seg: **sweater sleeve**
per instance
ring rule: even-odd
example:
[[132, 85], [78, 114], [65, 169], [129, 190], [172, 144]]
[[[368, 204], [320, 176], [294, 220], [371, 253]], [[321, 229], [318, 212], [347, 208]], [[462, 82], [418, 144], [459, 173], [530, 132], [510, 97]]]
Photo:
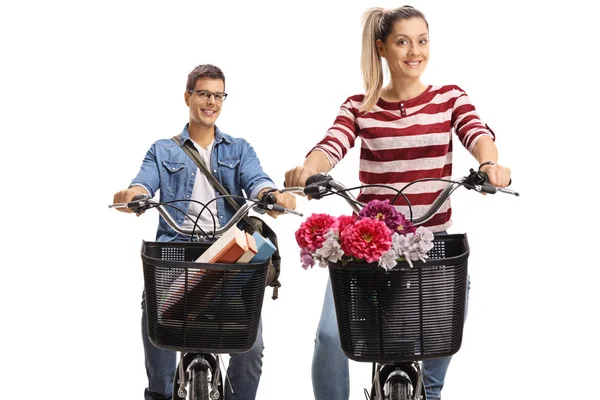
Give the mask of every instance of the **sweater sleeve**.
[[478, 140], [483, 136], [487, 136], [495, 140], [495, 134], [488, 126], [481, 121], [474, 107], [466, 93], [457, 87], [459, 94], [455, 101], [452, 113], [452, 126], [460, 141], [467, 150], [472, 153]]
[[314, 147], [307, 153], [307, 157], [313, 150], [318, 150], [323, 152], [331, 164], [332, 168], [341, 160], [354, 145], [359, 134], [359, 130], [356, 117], [358, 109], [354, 107], [350, 98], [349, 98], [341, 105], [339, 113], [334, 121], [333, 125], [327, 132], [324, 138]]

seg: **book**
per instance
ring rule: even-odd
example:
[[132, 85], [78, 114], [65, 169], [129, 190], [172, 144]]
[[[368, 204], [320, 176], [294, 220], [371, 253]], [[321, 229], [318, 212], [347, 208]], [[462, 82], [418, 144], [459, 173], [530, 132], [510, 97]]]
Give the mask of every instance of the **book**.
[[255, 239], [256, 243], [257, 251], [256, 255], [249, 261], [253, 263], [259, 262], [263, 262], [269, 259], [269, 257], [276, 251], [276, 247], [273, 244], [269, 239], [264, 237], [257, 232], [256, 231], [253, 235]]
[[247, 241], [248, 249], [236, 262], [237, 263], [247, 263], [257, 254], [257, 250], [256, 241], [254, 236], [247, 233], [246, 232], [246, 237]]
[[248, 249], [248, 242], [246, 238], [246, 233], [234, 225], [229, 229], [202, 254], [196, 261], [200, 263], [235, 263]]

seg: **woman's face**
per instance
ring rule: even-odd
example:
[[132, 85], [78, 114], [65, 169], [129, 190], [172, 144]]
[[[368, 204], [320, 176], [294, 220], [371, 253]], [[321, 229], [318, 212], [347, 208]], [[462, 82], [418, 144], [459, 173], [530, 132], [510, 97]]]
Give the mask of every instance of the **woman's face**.
[[430, 52], [428, 30], [426, 23], [422, 18], [414, 18], [398, 20], [393, 26], [392, 31], [385, 40], [385, 43], [380, 40], [377, 41], [377, 46], [381, 56], [386, 58], [392, 77], [403, 79], [418, 79], [424, 71], [428, 61]]

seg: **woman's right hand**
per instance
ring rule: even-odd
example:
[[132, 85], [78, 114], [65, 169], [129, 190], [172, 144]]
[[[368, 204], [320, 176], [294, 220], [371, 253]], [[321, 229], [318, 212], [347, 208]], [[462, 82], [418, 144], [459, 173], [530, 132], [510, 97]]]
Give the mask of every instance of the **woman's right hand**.
[[[308, 177], [317, 173], [316, 171], [300, 166], [299, 166], [289, 170], [285, 174], [285, 187], [305, 187]], [[296, 194], [305, 195], [302, 193], [298, 193]]]
[[[290, 170], [285, 173], [285, 187], [305, 187], [307, 179], [311, 176], [321, 172], [327, 173], [333, 168], [326, 156], [322, 151], [312, 151], [306, 159], [303, 166], [298, 166]], [[304, 196], [304, 193], [294, 193], [300, 195]]]

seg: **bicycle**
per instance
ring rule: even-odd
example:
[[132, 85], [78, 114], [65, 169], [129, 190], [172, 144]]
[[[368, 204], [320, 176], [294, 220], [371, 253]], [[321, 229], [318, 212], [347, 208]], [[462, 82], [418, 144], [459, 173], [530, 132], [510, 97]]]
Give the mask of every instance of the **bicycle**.
[[[365, 390], [365, 398], [375, 400], [426, 400], [421, 361], [455, 354], [461, 348], [467, 292], [467, 266], [469, 247], [466, 234], [435, 235], [428, 261], [414, 261], [412, 266], [402, 261], [390, 270], [378, 267], [377, 263], [348, 263], [344, 265], [328, 261], [329, 271], [342, 350], [349, 359], [360, 362], [372, 362], [371, 391]], [[487, 174], [471, 169], [469, 175], [449, 183], [427, 211], [421, 217], [413, 218], [409, 201], [402, 193], [408, 186], [427, 179], [416, 180], [399, 190], [386, 186], [398, 192], [392, 203], [402, 195], [409, 206], [411, 222], [416, 226], [421, 225], [431, 219], [449, 196], [460, 186], [479, 192], [492, 194], [502, 192], [518, 196], [517, 192], [504, 188], [496, 188], [488, 183]], [[333, 194], [342, 196], [350, 205], [355, 213], [359, 214], [364, 204], [358, 202], [350, 192], [352, 190], [385, 185], [366, 185], [348, 189], [328, 175], [320, 173], [309, 177], [305, 187], [286, 188], [282, 190], [303, 193], [317, 199]]]
[[233, 263], [199, 263], [194, 261], [222, 234], [242, 220], [252, 208], [266, 211], [270, 210], [302, 216], [302, 214], [275, 204], [276, 198], [269, 192], [259, 200], [246, 202], [223, 227], [209, 231], [198, 229], [196, 220], [194, 228], [187, 229], [180, 227], [166, 210], [170, 203], [160, 203], [144, 195], [135, 196], [131, 202], [112, 204], [108, 208], [126, 207], [133, 209], [138, 215], [151, 208], [156, 209], [165, 221], [177, 232], [197, 240], [174, 242], [154, 242], [142, 241], [141, 257], [143, 261], [143, 268], [149, 341], [157, 347], [180, 352], [180, 357], [173, 380], [173, 400], [218, 400], [224, 397], [220, 354], [245, 352], [251, 349], [256, 339], [261, 314], [270, 258], [261, 262], [239, 264]]

